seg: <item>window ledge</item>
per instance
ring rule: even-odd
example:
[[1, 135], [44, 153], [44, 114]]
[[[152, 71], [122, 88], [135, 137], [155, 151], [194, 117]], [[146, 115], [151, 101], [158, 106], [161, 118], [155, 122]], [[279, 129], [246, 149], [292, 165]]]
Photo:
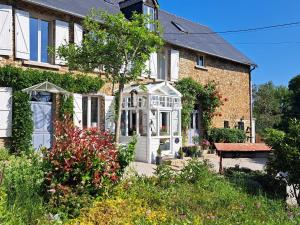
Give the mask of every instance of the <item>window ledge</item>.
[[201, 70], [207, 71], [209, 70], [205, 67], [196, 65], [195, 68]]
[[50, 63], [44, 63], [32, 61], [23, 61], [23, 65], [28, 66], [40, 67], [45, 68], [51, 69], [58, 70], [62, 67], [61, 66], [49, 64]]

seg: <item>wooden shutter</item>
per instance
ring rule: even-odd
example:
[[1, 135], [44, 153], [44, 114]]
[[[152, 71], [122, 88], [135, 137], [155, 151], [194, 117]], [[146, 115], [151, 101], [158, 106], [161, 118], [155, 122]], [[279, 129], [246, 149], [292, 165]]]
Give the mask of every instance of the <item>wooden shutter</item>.
[[73, 117], [74, 121], [74, 125], [80, 128], [84, 127], [83, 126], [82, 121], [83, 117], [82, 100], [82, 95], [78, 94], [73, 94], [74, 104], [74, 113]]
[[8, 55], [8, 56], [12, 55], [12, 11], [12, 7], [7, 5], [4, 5], [0, 4], [0, 55]]
[[[55, 43], [56, 49], [63, 45], [67, 45], [69, 42], [69, 24], [66, 22], [61, 21], [57, 20], [56, 19], [56, 24], [55, 29], [56, 27], [55, 38]], [[57, 56], [54, 63], [63, 65], [66, 63], [62, 60]]]
[[171, 52], [171, 81], [177, 81], [179, 77], [179, 51], [172, 49]]
[[2, 88], [4, 87], [0, 88], [0, 137], [11, 137], [12, 131], [12, 89], [10, 88]]
[[155, 53], [152, 53], [150, 57], [150, 77], [153, 78], [157, 78], [158, 68], [157, 55], [156, 51]]
[[83, 29], [81, 25], [75, 23], [74, 26], [74, 44], [78, 45], [79, 47], [82, 43], [83, 37]]
[[15, 16], [15, 32], [16, 58], [24, 59], [29, 60], [30, 58], [30, 20], [29, 13], [25, 11], [17, 10], [16, 9]]

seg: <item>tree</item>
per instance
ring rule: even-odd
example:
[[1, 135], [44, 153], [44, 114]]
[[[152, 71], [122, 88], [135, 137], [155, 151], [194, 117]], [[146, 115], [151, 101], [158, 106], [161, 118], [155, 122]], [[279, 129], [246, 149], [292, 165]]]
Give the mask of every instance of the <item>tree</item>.
[[290, 94], [288, 89], [284, 86], [280, 86], [276, 87], [271, 81], [267, 83], [259, 86], [255, 86], [253, 90], [254, 102], [254, 107], [253, 112], [256, 119], [256, 129], [258, 134], [263, 135], [267, 128], [274, 128], [278, 127], [281, 123], [284, 115], [288, 110], [289, 106], [289, 98]]
[[146, 68], [146, 61], [150, 58], [150, 54], [158, 50], [162, 46], [163, 42], [158, 32], [152, 32], [147, 28], [147, 24], [151, 23], [159, 27], [158, 23], [152, 20], [147, 16], [139, 14], [133, 14], [131, 20], [127, 20], [123, 14], [112, 15], [101, 11], [97, 11], [93, 10], [89, 16], [84, 19], [83, 27], [86, 32], [82, 45], [78, 46], [74, 44], [70, 44], [60, 47], [57, 52], [59, 56], [67, 62], [70, 69], [74, 69], [89, 72], [94, 72], [100, 65], [104, 67], [107, 78], [114, 84], [118, 84], [118, 88], [116, 96], [117, 110], [115, 122], [116, 124], [115, 139], [118, 144], [120, 136], [121, 114], [121, 107], [124, 87], [126, 83], [136, 80]]
[[290, 117], [291, 117], [295, 118], [300, 119], [300, 75], [299, 75], [295, 77], [289, 82], [289, 89], [291, 92], [291, 104]]
[[268, 145], [272, 147], [273, 151], [273, 155], [270, 159], [267, 165], [267, 169], [269, 173], [276, 177], [280, 173], [284, 173], [287, 175], [284, 178], [289, 186], [292, 186], [293, 194], [297, 201], [298, 205], [300, 205], [300, 195], [299, 191], [300, 187], [300, 121], [295, 119], [289, 122], [288, 131], [285, 133], [282, 131], [271, 129], [267, 130], [267, 137], [266, 141]]

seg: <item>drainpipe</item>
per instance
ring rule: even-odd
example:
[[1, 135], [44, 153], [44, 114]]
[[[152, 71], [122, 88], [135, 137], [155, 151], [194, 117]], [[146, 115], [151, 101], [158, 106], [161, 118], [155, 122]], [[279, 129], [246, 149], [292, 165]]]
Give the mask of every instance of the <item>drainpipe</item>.
[[[252, 125], [253, 127], [253, 96], [252, 79], [252, 71], [254, 71], [255, 70], [257, 66], [256, 65], [252, 66], [254, 67], [250, 66], [249, 71], [249, 86], [250, 102], [250, 140], [252, 144], [253, 140], [252, 131], [253, 128]], [[254, 141], [255, 143], [255, 140]]]

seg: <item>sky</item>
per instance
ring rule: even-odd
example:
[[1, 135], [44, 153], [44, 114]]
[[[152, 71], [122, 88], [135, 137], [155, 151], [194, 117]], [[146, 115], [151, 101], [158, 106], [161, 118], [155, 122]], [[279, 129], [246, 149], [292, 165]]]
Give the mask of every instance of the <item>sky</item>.
[[[160, 8], [195, 22], [208, 26], [216, 32], [220, 31], [237, 30], [251, 28], [262, 27], [296, 22], [300, 22], [300, 0], [211, 0], [207, 1], [201, 0], [159, 0]], [[229, 34], [222, 34], [223, 37], [258, 65], [258, 68], [252, 72], [254, 84], [262, 84], [271, 81], [277, 85], [288, 85], [289, 80], [300, 73], [300, 24], [282, 28], [276, 28], [260, 31]]]

